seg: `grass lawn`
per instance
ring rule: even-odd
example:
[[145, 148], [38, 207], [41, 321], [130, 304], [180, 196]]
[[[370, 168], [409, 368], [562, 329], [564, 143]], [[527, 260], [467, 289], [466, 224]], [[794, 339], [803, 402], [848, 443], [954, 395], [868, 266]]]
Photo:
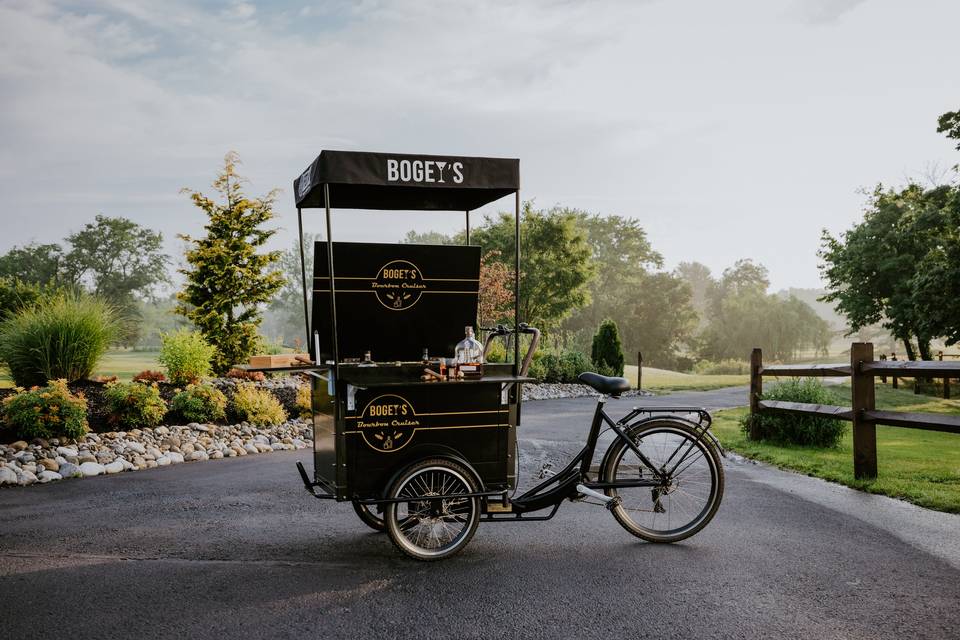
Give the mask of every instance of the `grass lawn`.
[[[710, 390], [719, 388], [749, 384], [749, 375], [706, 375], [688, 374], [644, 366], [643, 371], [642, 388], [648, 390], [655, 391], [696, 390]], [[624, 374], [630, 381], [632, 386], [637, 387], [637, 366], [626, 364]]]
[[[160, 367], [157, 361], [158, 352], [137, 352], [125, 350], [110, 350], [105, 355], [94, 375], [117, 376], [120, 380], [128, 381], [136, 374], [147, 369], [159, 369]], [[13, 383], [6, 369], [0, 369], [0, 387], [12, 387]]]
[[[872, 481], [855, 480], [853, 476], [852, 437], [849, 426], [839, 448], [827, 449], [751, 442], [740, 430], [739, 419], [748, 412], [746, 408], [719, 411], [715, 415], [714, 430], [724, 446], [748, 457], [869, 492], [903, 499], [925, 507], [960, 514], [960, 435], [886, 426], [877, 426], [878, 478]], [[946, 401], [901, 390], [894, 391], [887, 385], [877, 384], [877, 407], [892, 410], [960, 414], [960, 401]], [[835, 404], [849, 406], [849, 385], [839, 385], [830, 391], [837, 396]]]

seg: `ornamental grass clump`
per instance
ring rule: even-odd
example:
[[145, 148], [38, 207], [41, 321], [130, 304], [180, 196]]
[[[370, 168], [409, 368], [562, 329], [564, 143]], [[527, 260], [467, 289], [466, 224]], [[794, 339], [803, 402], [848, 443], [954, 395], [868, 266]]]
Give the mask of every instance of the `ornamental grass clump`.
[[[760, 413], [748, 414], [741, 419], [741, 429], [749, 437], [752, 425], [758, 431], [760, 440], [765, 440], [780, 444], [788, 444], [828, 448], [837, 447], [844, 433], [845, 427], [842, 421], [822, 417], [782, 412], [765, 411]], [[780, 383], [767, 393], [763, 394], [762, 399], [828, 405], [835, 403], [832, 396], [818, 379], [791, 379]]]
[[203, 384], [199, 385], [188, 385], [185, 390], [180, 391], [173, 397], [170, 407], [173, 412], [190, 422], [207, 423], [224, 420], [226, 416], [227, 398], [221, 391], [211, 385]]
[[180, 385], [195, 384], [211, 373], [211, 361], [216, 351], [199, 332], [182, 329], [174, 332], [161, 334], [161, 347], [158, 360], [166, 369], [171, 382]]
[[118, 315], [111, 305], [88, 295], [54, 295], [21, 310], [0, 323], [0, 361], [5, 362], [16, 384], [22, 387], [43, 386], [50, 380], [64, 379], [71, 382], [89, 377], [117, 333], [119, 325]]
[[135, 428], [154, 427], [161, 423], [167, 411], [167, 406], [161, 395], [157, 384], [140, 382], [122, 383], [115, 382], [107, 385], [104, 394], [104, 399], [107, 411], [107, 418], [110, 424], [116, 427]]
[[258, 388], [251, 384], [241, 384], [237, 386], [231, 404], [231, 410], [238, 420], [248, 422], [257, 426], [281, 424], [287, 420], [287, 414], [280, 402], [270, 391]]
[[8, 426], [13, 428], [19, 438], [27, 440], [38, 438], [64, 437], [76, 439], [84, 435], [88, 431], [87, 414], [87, 402], [83, 394], [72, 394], [68, 388], [65, 379], [51, 381], [45, 388], [35, 387], [28, 390], [17, 388], [15, 394], [4, 399], [2, 407], [3, 418]]

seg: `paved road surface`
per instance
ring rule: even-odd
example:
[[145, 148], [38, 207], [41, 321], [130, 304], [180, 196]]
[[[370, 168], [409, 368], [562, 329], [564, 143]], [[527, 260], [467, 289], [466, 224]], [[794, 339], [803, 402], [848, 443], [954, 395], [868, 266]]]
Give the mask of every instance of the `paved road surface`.
[[[638, 638], [956, 638], [960, 624], [960, 519], [747, 463], [727, 461], [727, 493], [717, 517], [706, 530], [684, 543], [668, 546], [647, 545], [630, 536], [600, 507], [566, 504], [553, 522], [483, 525], [463, 555], [440, 564], [420, 564], [402, 558], [385, 537], [366, 530], [349, 507], [306, 497], [293, 470], [296, 453], [274, 453], [0, 492], [0, 627], [4, 638], [298, 637], [397, 638], [595, 638], [617, 636]], [[586, 427], [574, 421], [592, 410], [591, 400], [531, 402], [524, 406], [524, 478], [529, 478], [539, 456], [559, 462]], [[722, 406], [724, 391], [643, 400]], [[641, 400], [624, 400], [610, 407], [627, 407]]]

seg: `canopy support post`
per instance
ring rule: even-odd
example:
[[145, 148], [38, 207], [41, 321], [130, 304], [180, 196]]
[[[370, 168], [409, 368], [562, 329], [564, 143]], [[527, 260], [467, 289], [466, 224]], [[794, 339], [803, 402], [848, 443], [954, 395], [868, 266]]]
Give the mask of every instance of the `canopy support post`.
[[470, 211], [466, 209], [465, 214], [465, 245], [470, 245]]
[[[302, 209], [297, 206], [298, 222], [298, 244], [301, 268], [304, 316], [305, 322], [305, 344], [309, 353], [312, 343], [310, 337], [310, 322], [308, 310], [308, 304], [307, 283], [305, 263], [305, 251], [303, 243], [303, 232]], [[319, 358], [318, 352], [313, 358]]]
[[326, 217], [327, 250], [328, 266], [328, 270], [330, 289], [330, 306], [332, 337], [332, 352], [334, 364], [334, 372], [338, 374], [339, 355], [338, 350], [338, 336], [335, 291], [335, 282], [331, 218], [329, 184], [324, 182], [324, 201]]
[[520, 292], [520, 201], [519, 188], [515, 193], [515, 250], [514, 307], [514, 326], [515, 332], [514, 353], [514, 375], [519, 376], [520, 357], [520, 340], [519, 321], [520, 302], [519, 298]]

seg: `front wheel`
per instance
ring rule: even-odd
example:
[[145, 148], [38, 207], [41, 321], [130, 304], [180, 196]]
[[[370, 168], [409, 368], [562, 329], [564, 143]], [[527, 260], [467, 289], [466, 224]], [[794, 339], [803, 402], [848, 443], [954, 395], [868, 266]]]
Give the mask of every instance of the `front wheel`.
[[709, 523], [720, 505], [724, 487], [724, 475], [718, 454], [707, 437], [698, 437], [697, 430], [678, 420], [663, 419], [640, 424], [628, 430], [627, 434], [645, 457], [646, 462], [621, 439], [615, 440], [606, 457], [607, 462], [602, 471], [605, 482], [618, 483], [656, 480], [655, 468], [664, 477], [654, 486], [606, 488], [605, 494], [621, 499], [612, 511], [618, 522], [632, 534], [650, 542], [675, 542], [694, 535]]
[[415, 559], [427, 561], [448, 558], [461, 551], [473, 536], [479, 523], [480, 502], [478, 497], [457, 497], [458, 495], [475, 493], [480, 490], [468, 469], [450, 460], [437, 458], [420, 461], [407, 468], [396, 480], [388, 491], [387, 498], [398, 501], [387, 503], [384, 512], [384, 521], [391, 540], [405, 554]]

